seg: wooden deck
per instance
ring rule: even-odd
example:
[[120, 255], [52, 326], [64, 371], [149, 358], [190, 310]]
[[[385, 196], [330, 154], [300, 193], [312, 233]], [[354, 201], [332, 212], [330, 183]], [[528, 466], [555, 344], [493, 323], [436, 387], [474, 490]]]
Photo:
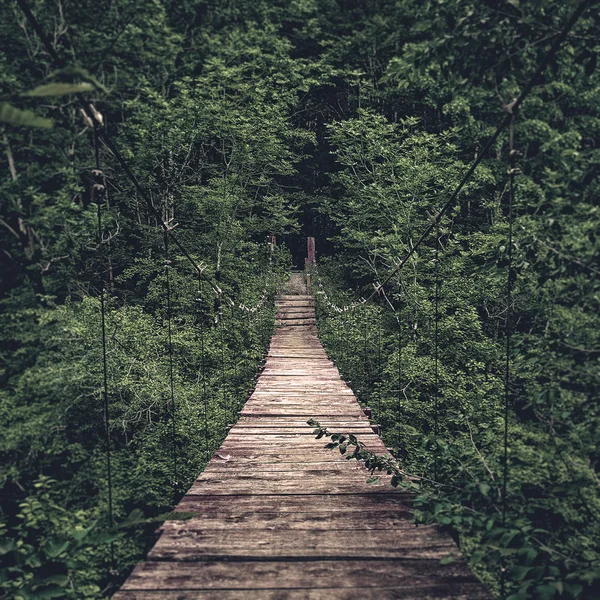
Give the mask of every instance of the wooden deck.
[[278, 327], [270, 346], [265, 368], [237, 423], [176, 510], [197, 512], [193, 520], [164, 523], [160, 537], [148, 556], [132, 573], [115, 597], [119, 600], [253, 599], [324, 599], [447, 598], [471, 600], [490, 597], [462, 562], [441, 567], [440, 558], [457, 549], [451, 539], [435, 527], [411, 525], [410, 496], [386, 483], [366, 485], [368, 473], [362, 466], [324, 448], [323, 440], [316, 440], [306, 422], [312, 416], [332, 431], [355, 433], [372, 451], [387, 452], [381, 440], [374, 432], [352, 392], [343, 381], [318, 340], [311, 296], [282, 296], [278, 301]]

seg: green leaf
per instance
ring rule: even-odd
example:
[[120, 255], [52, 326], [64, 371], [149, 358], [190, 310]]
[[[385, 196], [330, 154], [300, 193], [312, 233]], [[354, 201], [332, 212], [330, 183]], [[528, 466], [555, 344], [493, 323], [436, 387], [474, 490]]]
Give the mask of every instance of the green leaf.
[[70, 543], [69, 541], [62, 541], [51, 539], [44, 545], [43, 549], [45, 554], [50, 558], [56, 558], [61, 554], [69, 547]]
[[85, 69], [78, 67], [69, 66], [52, 72], [46, 79], [51, 79], [55, 77], [68, 79], [75, 77], [79, 77], [91, 83], [96, 88], [108, 94], [107, 88], [103, 85]]
[[41, 85], [25, 93], [25, 96], [35, 97], [60, 96], [70, 94], [89, 92], [94, 90], [96, 88], [90, 83], [51, 83], [49, 84]]
[[366, 482], [368, 484], [377, 484], [380, 482], [381, 478], [377, 476], [371, 476], [373, 477], [369, 477]]
[[63, 587], [60, 587], [53, 585], [37, 589], [33, 592], [29, 592], [26, 597], [31, 600], [44, 600], [50, 598], [57, 598], [64, 597], [65, 591]]
[[516, 565], [511, 567], [509, 571], [512, 578], [516, 581], [523, 581], [530, 571], [531, 573], [532, 567], [528, 566], [522, 566]]
[[487, 496], [489, 492], [490, 488], [490, 485], [486, 483], [482, 483], [480, 484], [479, 485], [479, 489], [482, 495]]
[[163, 521], [167, 520], [171, 521], [188, 520], [192, 518], [198, 514], [194, 512], [171, 511], [171, 512], [165, 513], [157, 516], [154, 520], [159, 521]]
[[23, 126], [46, 129], [49, 129], [53, 127], [53, 120], [41, 117], [40, 117], [30, 110], [21, 110], [5, 102], [0, 102], [0, 121], [15, 126]]
[[545, 584], [537, 586], [534, 588], [535, 598], [541, 600], [551, 600], [555, 597], [557, 590], [555, 585], [551, 583], [552, 584]]
[[69, 583], [69, 577], [66, 575], [52, 575], [43, 579], [46, 585], [53, 584], [64, 587]]
[[440, 559], [439, 564], [442, 565], [447, 565], [455, 563], [458, 559], [458, 555], [455, 553], [451, 553], [449, 554], [444, 556]]
[[3, 555], [8, 553], [11, 552], [16, 549], [16, 543], [14, 539], [11, 538], [7, 538], [0, 542], [0, 555]]
[[143, 511], [138, 508], [133, 510], [132, 510], [130, 514], [121, 523], [116, 526], [119, 528], [124, 528], [134, 526], [145, 522]]

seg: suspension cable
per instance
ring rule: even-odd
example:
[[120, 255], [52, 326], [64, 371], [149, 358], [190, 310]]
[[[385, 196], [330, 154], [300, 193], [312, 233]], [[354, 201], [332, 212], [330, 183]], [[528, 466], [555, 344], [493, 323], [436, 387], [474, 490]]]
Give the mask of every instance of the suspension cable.
[[[218, 296], [222, 293], [220, 287], [204, 274], [205, 269], [194, 260], [191, 254], [173, 232], [174, 228], [164, 221], [159, 211], [122, 154], [110, 137], [99, 114], [93, 106], [92, 102], [84, 98], [81, 94], [76, 94], [86, 115], [96, 127], [97, 136], [115, 157], [140, 196], [145, 201], [150, 212], [155, 218], [167, 235], [169, 235], [177, 247], [193, 267], [199, 276], [208, 282]], [[48, 37], [31, 11], [26, 0], [16, 0], [19, 5], [57, 67], [61, 69], [66, 68], [66, 63], [58, 54], [52, 45]]]
[[[505, 107], [507, 113], [495, 130], [494, 134], [490, 137], [444, 205], [437, 214], [433, 216], [430, 223], [414, 245], [410, 249], [405, 256], [384, 279], [379, 288], [387, 285], [397, 272], [401, 271], [416, 251], [439, 223], [441, 219], [455, 202], [463, 188], [470, 179], [481, 162], [500, 135], [511, 123], [514, 116], [537, 83], [543, 72], [554, 57], [565, 38], [587, 8], [599, 2], [600, 0], [582, 0], [560, 32], [556, 37], [552, 45], [519, 95], [515, 100]], [[366, 303], [372, 300], [379, 290], [377, 289], [366, 299]]]
[[[174, 233], [175, 227], [164, 221], [160, 212], [154, 204], [150, 196], [138, 179], [129, 164], [111, 138], [100, 115], [93, 106], [92, 102], [84, 98], [82, 94], [77, 94], [82, 110], [96, 128], [98, 137], [114, 156], [139, 195], [146, 203], [149, 211], [157, 221], [163, 230], [171, 239], [177, 248], [192, 266], [199, 278], [207, 282], [219, 299], [223, 292], [218, 284], [205, 274], [206, 267], [196, 261], [190, 252]], [[45, 32], [32, 12], [26, 0], [17, 0], [18, 4], [56, 66], [59, 70], [64, 68], [68, 65], [58, 54]], [[245, 306], [239, 305], [240, 310], [252, 310]], [[256, 311], [265, 301], [261, 301], [255, 309]]]

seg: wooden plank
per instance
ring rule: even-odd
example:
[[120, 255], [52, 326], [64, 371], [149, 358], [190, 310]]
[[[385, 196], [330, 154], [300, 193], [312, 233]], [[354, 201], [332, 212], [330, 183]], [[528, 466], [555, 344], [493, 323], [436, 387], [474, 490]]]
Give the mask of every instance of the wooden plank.
[[188, 521], [167, 521], [159, 531], [173, 531], [178, 535], [187, 528], [207, 530], [230, 530], [235, 531], [248, 530], [259, 531], [266, 528], [275, 531], [308, 530], [338, 531], [340, 530], [355, 531], [387, 529], [402, 530], [401, 535], [404, 539], [410, 539], [405, 532], [417, 528], [422, 531], [428, 530], [439, 531], [432, 525], [416, 527], [410, 520], [410, 509], [407, 505], [403, 511], [394, 506], [392, 510], [379, 511], [375, 513], [348, 513], [344, 511], [323, 511], [267, 512], [257, 513], [250, 508], [246, 511], [237, 512], [236, 514], [207, 512], [198, 512], [194, 518]]
[[364, 588], [358, 586], [350, 589], [314, 588], [304, 588], [300, 590], [289, 589], [282, 592], [279, 588], [258, 590], [254, 588], [249, 589], [208, 591], [209, 590], [184, 590], [180, 591], [162, 590], [147, 590], [125, 591], [120, 592], [118, 596], [120, 600], [246, 600], [251, 596], [252, 600], [331, 600], [332, 596], [339, 600], [405, 600], [439, 600], [443, 598], [454, 600], [480, 600], [489, 599], [489, 595], [479, 584], [469, 583], [456, 583], [449, 589], [443, 585], [423, 585], [415, 588], [409, 584], [405, 585], [401, 588], [377, 587]]
[[327, 495], [315, 495], [310, 498], [310, 503], [305, 495], [294, 494], [276, 497], [270, 496], [231, 496], [227, 497], [207, 494], [188, 494], [182, 498], [176, 510], [186, 512], [230, 514], [244, 514], [250, 511], [256, 514], [267, 513], [304, 513], [327, 512], [360, 513], [369, 514], [377, 512], [398, 511], [404, 511], [407, 503], [411, 501], [412, 496], [405, 492], [381, 494], [361, 493], [355, 493], [343, 496]]
[[174, 532], [166, 531], [148, 556], [148, 560], [196, 561], [213, 560], [217, 557], [234, 557], [240, 559], [256, 558], [286, 560], [292, 559], [365, 558], [373, 559], [382, 558], [429, 559], [439, 560], [455, 551], [456, 547], [450, 538], [441, 534], [433, 535], [420, 531], [412, 531], [404, 537], [392, 536], [385, 529], [373, 530], [308, 531], [304, 530], [282, 531], [266, 529], [216, 530], [208, 531], [201, 528], [188, 527]]
[[194, 562], [152, 561], [139, 564], [124, 585], [123, 590], [134, 589], [144, 590], [153, 589], [174, 590], [269, 589], [348, 589], [384, 587], [401, 588], [405, 586], [415, 588], [430, 585], [433, 580], [438, 586], [448, 587], [453, 584], [472, 583], [472, 576], [463, 564], [459, 563], [441, 566], [438, 560], [369, 560], [350, 559], [327, 561], [203, 561], [200, 565]]

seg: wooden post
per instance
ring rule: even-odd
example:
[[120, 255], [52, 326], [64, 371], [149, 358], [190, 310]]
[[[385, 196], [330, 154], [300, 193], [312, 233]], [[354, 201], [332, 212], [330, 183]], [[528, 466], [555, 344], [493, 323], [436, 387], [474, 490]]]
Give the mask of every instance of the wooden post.
[[307, 262], [310, 266], [315, 264], [315, 238], [313, 237], [308, 237], [307, 240]]
[[305, 268], [306, 280], [307, 294], [312, 296], [311, 283], [311, 275], [310, 271], [311, 267], [315, 264], [315, 237], [307, 237], [307, 257], [305, 260]]

